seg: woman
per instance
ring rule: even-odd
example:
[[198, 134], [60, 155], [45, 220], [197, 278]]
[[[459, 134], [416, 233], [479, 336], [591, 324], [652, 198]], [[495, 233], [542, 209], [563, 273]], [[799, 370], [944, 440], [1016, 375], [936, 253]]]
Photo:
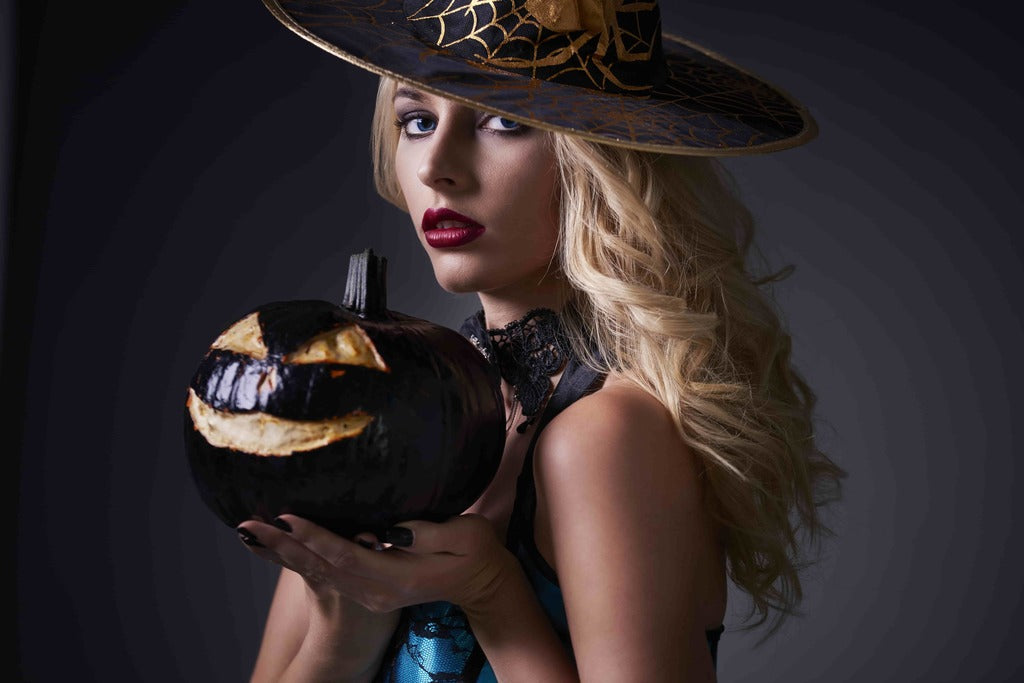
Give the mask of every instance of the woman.
[[493, 482], [467, 513], [439, 525], [410, 519], [379, 539], [367, 534], [344, 540], [295, 515], [241, 524], [238, 533], [255, 554], [283, 565], [252, 680], [437, 681], [714, 681], [717, 645], [726, 609], [727, 577], [751, 596], [754, 624], [777, 623], [800, 602], [801, 542], [826, 532], [816, 508], [837, 493], [842, 471], [813, 445], [813, 394], [789, 363], [790, 340], [759, 281], [747, 268], [752, 221], [711, 156], [769, 151], [799, 144], [815, 134], [805, 110], [763, 82], [686, 43], [662, 41], [656, 3], [543, 2], [267, 2], [277, 17], [299, 34], [345, 59], [382, 75], [373, 132], [376, 181], [381, 195], [408, 212], [441, 286], [452, 292], [477, 292], [483, 309], [462, 330], [500, 368], [509, 426], [503, 458]]

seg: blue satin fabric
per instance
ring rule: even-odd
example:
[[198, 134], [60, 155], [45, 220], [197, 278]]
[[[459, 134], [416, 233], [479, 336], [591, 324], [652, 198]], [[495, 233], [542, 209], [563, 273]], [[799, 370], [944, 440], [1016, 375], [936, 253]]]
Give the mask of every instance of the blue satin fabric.
[[425, 683], [474, 681], [484, 662], [483, 653], [471, 631], [465, 614], [456, 606], [447, 602], [435, 602], [413, 606], [405, 609], [382, 668], [375, 681], [381, 683]]
[[[456, 606], [447, 602], [436, 602], [410, 607], [405, 610], [393, 641], [381, 673], [376, 680], [382, 683], [422, 683], [453, 682], [497, 683], [495, 675], [473, 636], [464, 613]], [[545, 577], [529, 555], [517, 553], [525, 573], [533, 587], [541, 605], [566, 648], [571, 653], [568, 625], [560, 588]]]

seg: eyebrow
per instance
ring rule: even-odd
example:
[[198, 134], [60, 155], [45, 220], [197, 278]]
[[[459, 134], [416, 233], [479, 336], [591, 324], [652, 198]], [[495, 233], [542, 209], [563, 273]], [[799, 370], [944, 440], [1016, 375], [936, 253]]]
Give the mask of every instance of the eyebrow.
[[425, 101], [425, 96], [421, 91], [405, 86], [399, 88], [395, 91], [393, 100], [402, 97], [421, 103]]

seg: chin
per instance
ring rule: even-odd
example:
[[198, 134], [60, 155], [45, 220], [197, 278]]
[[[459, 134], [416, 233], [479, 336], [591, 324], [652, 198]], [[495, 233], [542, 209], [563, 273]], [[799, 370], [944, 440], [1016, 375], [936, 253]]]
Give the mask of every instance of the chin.
[[462, 283], [452, 283], [440, 280], [438, 280], [439, 286], [445, 291], [450, 294], [462, 294], [475, 293], [480, 291], [479, 288]]
[[488, 288], [487, 284], [481, 274], [463, 269], [454, 269], [446, 267], [442, 267], [435, 263], [434, 268], [435, 279], [440, 287], [449, 293], [456, 294], [474, 293]]
[[438, 285], [447, 292], [453, 294], [467, 294], [484, 292], [492, 289], [491, 282], [476, 278], [448, 277], [448, 278], [436, 277]]
[[539, 284], [545, 279], [549, 266], [547, 260], [540, 264], [526, 267], [520, 264], [509, 263], [507, 259], [451, 258], [455, 254], [447, 254], [441, 258], [433, 259], [432, 264], [436, 281], [441, 288], [452, 294], [460, 294], [490, 292], [521, 286], [525, 283]]

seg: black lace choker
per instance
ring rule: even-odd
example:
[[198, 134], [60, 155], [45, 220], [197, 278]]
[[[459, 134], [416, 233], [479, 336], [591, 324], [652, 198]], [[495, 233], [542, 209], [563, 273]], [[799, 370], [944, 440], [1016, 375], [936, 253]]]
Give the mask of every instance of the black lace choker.
[[521, 434], [537, 419], [553, 389], [550, 377], [563, 369], [571, 354], [571, 347], [564, 333], [558, 316], [551, 309], [539, 308], [530, 311], [523, 317], [499, 329], [484, 329], [483, 310], [470, 318], [463, 327], [463, 331], [489, 361], [496, 365], [503, 379], [513, 387], [514, 395], [522, 409], [525, 420], [516, 427]]

